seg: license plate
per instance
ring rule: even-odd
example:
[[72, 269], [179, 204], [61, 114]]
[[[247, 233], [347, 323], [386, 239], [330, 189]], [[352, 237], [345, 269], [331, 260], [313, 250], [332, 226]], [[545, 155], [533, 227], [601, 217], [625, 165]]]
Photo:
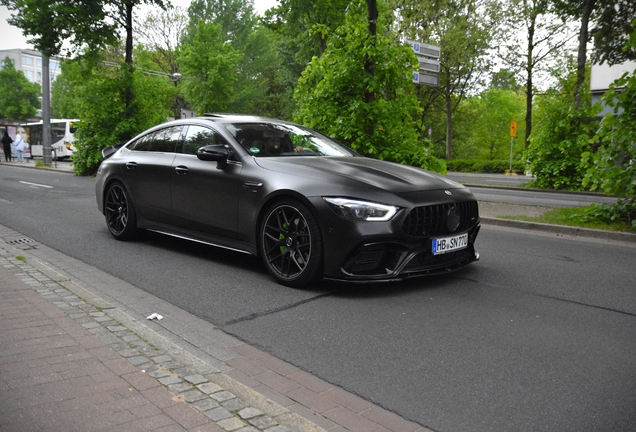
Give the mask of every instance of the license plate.
[[467, 247], [468, 243], [468, 233], [464, 233], [456, 236], [434, 239], [432, 239], [432, 253], [435, 255], [447, 253], [463, 249]]

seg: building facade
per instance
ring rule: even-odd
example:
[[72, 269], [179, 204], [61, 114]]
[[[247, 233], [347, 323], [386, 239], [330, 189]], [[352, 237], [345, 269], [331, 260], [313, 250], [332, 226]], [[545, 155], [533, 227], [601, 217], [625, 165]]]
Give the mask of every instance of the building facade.
[[[593, 64], [591, 68], [590, 87], [592, 98], [592, 103], [596, 103], [600, 101], [604, 93], [608, 91], [611, 84], [625, 73], [632, 74], [636, 71], [636, 61], [628, 61], [624, 63], [615, 65], [602, 64], [604, 65]], [[605, 106], [599, 116], [602, 116], [610, 112], [610, 108]]]
[[[0, 59], [3, 60], [7, 57], [11, 59], [16, 70], [22, 71], [29, 81], [43, 85], [42, 76], [42, 55], [40, 52], [28, 49], [11, 49], [9, 50], [0, 50]], [[49, 70], [50, 82], [52, 83], [61, 72], [60, 67], [59, 60], [56, 56], [49, 59]]]

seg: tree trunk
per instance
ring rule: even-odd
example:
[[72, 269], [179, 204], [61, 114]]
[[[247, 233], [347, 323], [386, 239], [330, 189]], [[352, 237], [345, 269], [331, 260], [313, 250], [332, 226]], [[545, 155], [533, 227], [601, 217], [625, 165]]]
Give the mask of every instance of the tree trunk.
[[[125, 19], [126, 25], [125, 59], [125, 63], [127, 68], [126, 74], [128, 75], [124, 78], [124, 99], [126, 115], [127, 118], [133, 118], [133, 56], [132, 58], [133, 50], [133, 1], [129, 1], [125, 3], [126, 13]], [[124, 139], [129, 139], [129, 136], [125, 136]]]
[[445, 100], [446, 122], [446, 159], [448, 160], [452, 159], [452, 110], [451, 102], [452, 104], [450, 89], [447, 89], [445, 93]]
[[126, 10], [125, 23], [126, 27], [125, 58], [125, 63], [128, 64], [132, 72], [133, 60], [132, 56], [133, 50], [133, 3], [129, 0], [125, 5]]
[[526, 88], [526, 112], [525, 121], [526, 125], [525, 134], [525, 149], [528, 149], [530, 143], [529, 140], [532, 130], [532, 117], [533, 95], [533, 52], [534, 38], [536, 19], [536, 14], [533, 13], [530, 18], [528, 29], [527, 53], [526, 68], [527, 75]]
[[[374, 39], [377, 33], [377, 21], [378, 17], [377, 0], [367, 0], [368, 14], [368, 27], [370, 38]], [[373, 60], [367, 56], [365, 56], [365, 70], [372, 78], [375, 74], [375, 66]], [[375, 98], [375, 94], [370, 91], [365, 91], [365, 102], [368, 103], [373, 102]]]
[[581, 7], [581, 25], [579, 33], [579, 43], [577, 61], [577, 80], [574, 92], [574, 106], [577, 110], [580, 106], [582, 88], [585, 82], [586, 60], [587, 60], [586, 51], [589, 34], [588, 28], [591, 14], [597, 0], [583, 0]]
[[43, 156], [43, 163], [48, 166], [52, 164], [52, 145], [51, 138], [52, 138], [50, 121], [51, 117], [50, 110], [50, 59], [45, 53], [42, 53], [42, 134]]

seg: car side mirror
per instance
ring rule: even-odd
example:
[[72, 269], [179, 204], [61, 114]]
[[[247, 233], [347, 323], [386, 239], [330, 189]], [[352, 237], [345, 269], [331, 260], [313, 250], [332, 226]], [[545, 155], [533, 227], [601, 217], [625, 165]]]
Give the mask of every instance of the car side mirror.
[[205, 161], [217, 161], [217, 168], [222, 169], [227, 165], [227, 161], [229, 156], [229, 151], [226, 145], [209, 145], [197, 149], [196, 154], [199, 159]]

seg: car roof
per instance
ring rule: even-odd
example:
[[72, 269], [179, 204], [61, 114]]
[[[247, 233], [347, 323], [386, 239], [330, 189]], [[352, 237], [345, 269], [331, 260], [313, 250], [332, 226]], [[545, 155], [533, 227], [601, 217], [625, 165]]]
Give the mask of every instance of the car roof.
[[206, 113], [202, 116], [197, 118], [204, 119], [209, 121], [228, 122], [260, 122], [287, 123], [285, 121], [278, 119], [263, 116], [243, 114], [223, 113]]

